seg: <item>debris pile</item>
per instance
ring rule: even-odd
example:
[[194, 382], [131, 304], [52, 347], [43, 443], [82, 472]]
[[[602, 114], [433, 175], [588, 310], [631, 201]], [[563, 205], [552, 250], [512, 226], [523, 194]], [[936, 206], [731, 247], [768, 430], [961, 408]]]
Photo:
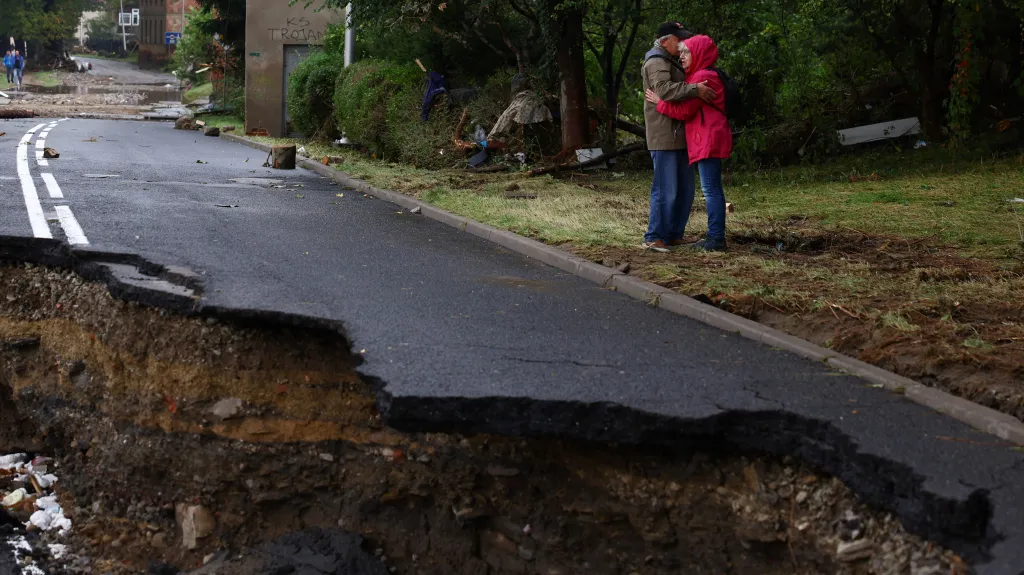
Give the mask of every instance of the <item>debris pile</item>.
[[53, 489], [59, 478], [50, 471], [57, 466], [57, 461], [44, 457], [31, 458], [27, 453], [0, 455], [0, 540], [6, 537], [14, 553], [15, 562], [21, 567], [23, 573], [40, 574], [44, 573], [36, 563], [47, 558], [60, 559], [66, 552], [66, 545], [56, 542], [57, 538], [68, 535], [72, 528], [72, 521], [64, 515], [64, 511]]

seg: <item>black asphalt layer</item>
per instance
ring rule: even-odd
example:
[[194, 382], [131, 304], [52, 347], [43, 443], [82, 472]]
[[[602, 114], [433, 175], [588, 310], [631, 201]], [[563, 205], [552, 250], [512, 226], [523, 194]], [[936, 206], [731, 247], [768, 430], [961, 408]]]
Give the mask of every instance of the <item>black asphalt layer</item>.
[[[69, 205], [95, 250], [129, 251], [158, 264], [186, 266], [203, 276], [203, 306], [280, 312], [341, 322], [354, 350], [364, 355], [363, 373], [383, 384], [380, 400], [388, 424], [401, 429], [544, 435], [628, 443], [654, 443], [674, 449], [748, 449], [796, 456], [841, 479], [870, 502], [898, 513], [909, 529], [952, 547], [973, 562], [982, 574], [1024, 574], [1024, 452], [952, 419], [821, 365], [646, 305], [382, 201], [333, 185], [313, 172], [264, 169], [262, 152], [158, 123], [69, 120], [53, 129], [46, 142], [62, 154], [49, 165], [66, 198], [50, 201], [36, 176], [44, 211]], [[1, 234], [31, 235], [19, 181], [0, 179]], [[39, 120], [2, 123], [0, 176], [13, 175], [16, 141]], [[280, 179], [271, 186], [248, 178]], [[58, 224], [50, 222], [55, 237], [62, 237]]]

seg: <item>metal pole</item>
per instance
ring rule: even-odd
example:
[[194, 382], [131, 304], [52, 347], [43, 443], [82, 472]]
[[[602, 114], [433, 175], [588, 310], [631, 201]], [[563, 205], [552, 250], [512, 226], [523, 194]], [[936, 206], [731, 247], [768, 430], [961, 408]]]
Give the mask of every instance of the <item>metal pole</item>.
[[123, 22], [123, 17], [122, 15], [124, 12], [123, 0], [120, 1], [120, 6], [119, 19], [122, 25], [123, 47], [124, 51], [127, 51], [126, 36], [126, 28]]
[[352, 64], [354, 60], [355, 40], [355, 32], [352, 19], [352, 3], [350, 2], [346, 8], [346, 23], [345, 36], [344, 59], [344, 66], [347, 67]]

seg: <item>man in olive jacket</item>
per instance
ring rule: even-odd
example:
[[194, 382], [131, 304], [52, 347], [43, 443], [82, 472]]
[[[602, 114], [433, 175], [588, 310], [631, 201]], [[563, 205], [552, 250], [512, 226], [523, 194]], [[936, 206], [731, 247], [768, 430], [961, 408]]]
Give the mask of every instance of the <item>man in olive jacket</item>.
[[[695, 185], [694, 171], [687, 160], [684, 123], [658, 113], [653, 103], [645, 102], [646, 143], [654, 164], [654, 175], [651, 190], [649, 226], [642, 245], [647, 249], [663, 252], [685, 243], [684, 232], [694, 199]], [[715, 96], [715, 91], [703, 84], [685, 84], [686, 75], [678, 61], [681, 41], [694, 35], [676, 22], [667, 22], [659, 26], [654, 46], [645, 56], [642, 70], [643, 88], [654, 90], [662, 100], [672, 101], [698, 97], [710, 102]]]

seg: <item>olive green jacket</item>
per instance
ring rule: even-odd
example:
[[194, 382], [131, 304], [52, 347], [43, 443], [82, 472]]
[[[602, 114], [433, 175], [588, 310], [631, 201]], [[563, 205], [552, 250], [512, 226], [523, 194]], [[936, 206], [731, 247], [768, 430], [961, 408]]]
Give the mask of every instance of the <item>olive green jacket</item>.
[[[675, 65], [661, 57], [651, 55], [659, 53], [672, 60], [677, 60], [660, 46], [656, 46], [646, 54], [642, 68], [643, 88], [653, 90], [662, 100], [675, 101], [683, 99], [698, 97], [698, 89], [696, 84], [686, 84], [685, 75], [680, 66]], [[684, 123], [657, 112], [655, 105], [645, 101], [644, 111], [646, 130], [646, 139], [648, 150], [652, 151], [665, 150], [685, 150], [686, 146]]]

